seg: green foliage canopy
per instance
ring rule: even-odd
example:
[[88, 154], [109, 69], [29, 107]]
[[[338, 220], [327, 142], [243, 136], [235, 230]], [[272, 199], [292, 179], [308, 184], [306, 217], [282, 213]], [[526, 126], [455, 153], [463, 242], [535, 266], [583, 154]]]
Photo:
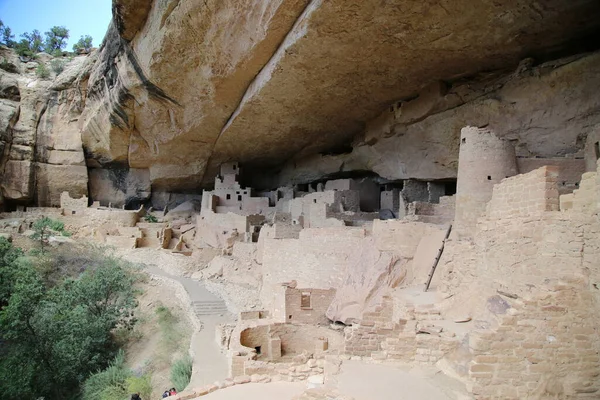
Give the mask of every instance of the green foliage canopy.
[[92, 373], [106, 367], [108, 361], [115, 357], [118, 349], [112, 334], [115, 329], [125, 326], [131, 326], [134, 322], [135, 293], [133, 287], [136, 277], [131, 268], [121, 260], [108, 256], [93, 260], [94, 264], [87, 264], [84, 271], [78, 275], [50, 284], [36, 268], [34, 260], [15, 249], [4, 238], [0, 238], [0, 355], [0, 392], [19, 394], [20, 399], [33, 399], [42, 396], [48, 399], [66, 399], [76, 397], [79, 393], [79, 385]]
[[13, 39], [14, 39], [11, 28], [5, 25], [4, 24], [2, 20], [0, 20], [0, 42], [8, 47], [14, 47], [15, 43]]
[[84, 35], [86, 36], [81, 36], [79, 40], [76, 44], [73, 45], [73, 51], [76, 52], [82, 51], [89, 52], [93, 46], [93, 38], [89, 35]]
[[66, 47], [67, 41], [69, 37], [69, 31], [66, 27], [62, 26], [53, 26], [49, 31], [45, 32], [46, 37], [45, 50], [47, 53], [52, 54], [56, 51], [61, 51]]

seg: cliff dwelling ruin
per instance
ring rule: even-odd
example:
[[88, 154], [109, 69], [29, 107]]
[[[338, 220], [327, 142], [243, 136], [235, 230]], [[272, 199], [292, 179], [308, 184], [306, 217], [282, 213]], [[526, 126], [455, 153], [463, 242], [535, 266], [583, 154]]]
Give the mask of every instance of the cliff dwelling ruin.
[[[301, 383], [302, 391], [290, 399], [367, 399], [359, 387], [347, 386], [348, 371], [398, 371], [397, 366], [444, 375], [443, 399], [600, 399], [600, 49], [595, 37], [600, 31], [600, 4], [593, 1], [495, 2], [440, 4], [407, 1], [152, 2], [148, 10], [133, 13], [140, 1], [113, 0], [115, 17], [100, 48], [72, 60], [65, 72], [41, 83], [7, 47], [0, 47], [0, 56], [15, 64], [17, 72], [0, 71], [1, 235], [14, 239], [27, 235], [36, 219], [43, 215], [63, 221], [75, 240], [116, 248], [123, 256], [155, 265], [161, 273], [182, 278], [183, 302], [202, 327], [190, 346], [194, 355], [193, 381], [178, 399], [207, 398], [243, 384]], [[214, 380], [196, 347], [211, 348], [223, 369]], [[198, 283], [215, 298], [194, 298], [190, 288]], [[11, 87], [19, 92], [19, 100], [7, 95]]]

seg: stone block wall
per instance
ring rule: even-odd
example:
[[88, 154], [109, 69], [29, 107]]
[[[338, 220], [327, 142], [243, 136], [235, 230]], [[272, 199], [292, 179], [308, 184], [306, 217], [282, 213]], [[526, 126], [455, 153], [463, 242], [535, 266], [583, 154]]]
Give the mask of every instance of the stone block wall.
[[514, 217], [542, 213], [548, 211], [559, 211], [559, 195], [557, 182], [559, 166], [544, 166], [528, 173], [504, 179], [498, 184], [494, 186], [491, 201], [488, 203], [486, 212], [489, 219], [497, 219]]
[[[286, 288], [285, 297], [285, 307], [286, 321], [289, 323], [299, 323], [315, 325], [322, 325], [329, 324], [331, 321], [327, 318], [325, 314], [333, 299], [335, 297], [336, 289], [328, 289], [330, 290], [308, 288], [304, 289]], [[302, 303], [302, 297], [308, 294], [310, 306], [304, 307]]]
[[582, 158], [525, 158], [519, 157], [517, 159], [518, 169], [521, 174], [525, 174], [544, 166], [554, 166], [558, 167], [557, 187], [560, 195], [570, 193], [578, 187], [582, 174], [586, 172], [586, 161]]
[[71, 198], [68, 192], [61, 192], [60, 199], [60, 208], [64, 209], [67, 215], [72, 214], [72, 211], [80, 211], [86, 209], [88, 206], [88, 197], [84, 195], [80, 199]]
[[461, 130], [458, 171], [457, 178], [456, 209], [453, 233], [457, 237], [472, 237], [477, 220], [485, 211], [486, 205], [491, 198], [494, 185], [505, 179], [518, 173], [515, 150], [512, 144], [508, 141], [498, 138], [492, 130], [473, 127], [466, 127]]
[[384, 296], [381, 303], [372, 311], [363, 313], [361, 322], [345, 329], [344, 353], [353, 356], [370, 357], [374, 359], [383, 360], [388, 359], [432, 365], [457, 348], [458, 342], [454, 335], [443, 332], [439, 334], [418, 333], [418, 324], [430, 322], [429, 318], [439, 318], [439, 310], [422, 310], [416, 313], [414, 307], [409, 307], [408, 312], [403, 317], [395, 320], [394, 315], [394, 300], [388, 296]]
[[113, 223], [118, 226], [129, 227], [135, 227], [139, 219], [139, 211], [133, 211], [117, 209], [99, 208], [97, 209], [93, 208], [86, 208], [82, 213], [85, 219], [85, 225], [101, 225], [107, 223]]
[[470, 344], [473, 354], [473, 360], [469, 367], [470, 389], [477, 398], [496, 399], [529, 398], [559, 398], [563, 399], [596, 398], [600, 387], [600, 383], [597, 378], [600, 371], [597, 312], [598, 302], [580, 279], [554, 282], [545, 286], [546, 292], [509, 301], [512, 307], [502, 316], [498, 328], [486, 331], [477, 331], [471, 334]]
[[414, 202], [409, 204], [406, 217], [408, 220], [428, 223], [441, 224], [449, 224], [454, 220], [455, 210], [455, 196], [441, 196], [438, 204], [426, 202]]
[[[510, 184], [522, 183], [538, 174], [537, 182], [548, 181], [548, 176], [556, 172], [556, 167], [538, 169], [522, 176], [511, 178], [496, 186], [488, 211], [497, 210], [479, 219], [474, 235], [474, 241], [456, 240], [447, 243], [444, 258], [440, 263], [438, 277], [445, 295], [452, 295], [457, 308], [462, 312], [470, 312], [477, 324], [477, 329], [469, 334], [468, 350], [471, 358], [467, 366], [467, 382], [475, 397], [484, 399], [545, 398], [573, 399], [598, 397], [600, 390], [596, 377], [600, 374], [599, 333], [600, 294], [596, 287], [600, 279], [600, 221], [597, 215], [598, 190], [596, 173], [584, 173], [579, 189], [572, 193], [573, 207], [566, 212], [550, 211], [556, 208], [557, 187], [550, 187], [551, 196], [547, 195], [548, 186], [539, 184], [531, 199], [521, 194], [501, 203], [497, 195]], [[473, 303], [472, 298], [480, 298], [488, 301]], [[531, 213], [530, 202], [535, 205], [535, 213]], [[580, 202], [576, 207], [578, 193]]]
[[587, 214], [593, 214], [597, 213], [599, 209], [598, 204], [598, 191], [600, 187], [598, 184], [598, 176], [597, 172], [587, 172], [582, 175], [579, 188], [573, 192], [572, 199], [572, 211]]

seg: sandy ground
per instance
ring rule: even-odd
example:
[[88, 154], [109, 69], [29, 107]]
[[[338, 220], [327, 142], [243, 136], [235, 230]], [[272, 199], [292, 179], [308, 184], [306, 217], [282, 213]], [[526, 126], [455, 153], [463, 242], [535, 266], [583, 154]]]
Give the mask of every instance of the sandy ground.
[[290, 400], [303, 392], [306, 388], [306, 384], [302, 383], [276, 382], [265, 384], [258, 383], [233, 386], [225, 389], [219, 390], [208, 395], [202, 397], [202, 399], [211, 400]]
[[334, 383], [326, 385], [336, 388], [341, 393], [352, 397], [357, 400], [458, 400], [469, 399], [464, 385], [448, 377], [433, 367], [413, 367], [406, 365], [369, 364], [364, 362], [354, 361], [345, 361], [342, 365], [340, 374], [334, 377]]

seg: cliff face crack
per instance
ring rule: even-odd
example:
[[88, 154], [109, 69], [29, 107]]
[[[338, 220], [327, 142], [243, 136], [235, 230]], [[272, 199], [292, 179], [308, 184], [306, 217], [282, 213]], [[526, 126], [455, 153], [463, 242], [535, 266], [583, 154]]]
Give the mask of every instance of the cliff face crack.
[[[0, 179], [0, 184], [4, 184], [4, 177], [6, 176], [5, 172], [6, 164], [10, 155], [13, 143], [13, 131], [14, 127], [18, 122], [20, 117], [21, 105], [17, 106], [14, 115], [9, 122], [7, 131], [6, 144], [3, 154], [1, 154], [0, 163], [0, 170], [2, 173], [2, 179]], [[1, 193], [0, 196], [1, 199]]]
[[[206, 165], [210, 165], [211, 159], [218, 142], [227, 129], [232, 123], [240, 112], [244, 104], [260, 90], [259, 84], [260, 78], [265, 75], [271, 75], [278, 61], [286, 52], [287, 48], [298, 39], [291, 39], [294, 33], [303, 21], [307, 19], [313, 11], [317, 9], [322, 4], [322, 0], [311, 0], [304, 8], [281, 42], [277, 47], [269, 59], [258, 72], [254, 78], [248, 85], [235, 108], [221, 129], [214, 141]], [[204, 181], [207, 170], [205, 167], [201, 181]]]

